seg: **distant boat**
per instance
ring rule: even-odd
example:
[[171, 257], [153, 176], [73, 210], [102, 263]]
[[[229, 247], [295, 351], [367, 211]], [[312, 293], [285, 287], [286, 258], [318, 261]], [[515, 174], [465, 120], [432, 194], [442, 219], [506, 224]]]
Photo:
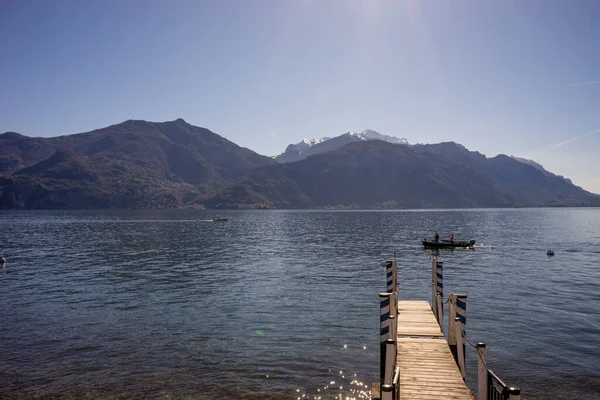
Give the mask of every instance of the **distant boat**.
[[226, 217], [217, 216], [212, 219], [213, 222], [226, 222], [230, 219], [227, 217]]
[[550, 256], [554, 256], [554, 251], [551, 249], [550, 248], [547, 252], [547, 255]]
[[440, 240], [436, 241], [432, 238], [426, 238], [422, 240], [423, 246], [427, 248], [466, 248], [473, 247], [475, 243], [475, 240], [462, 241], [458, 240]]

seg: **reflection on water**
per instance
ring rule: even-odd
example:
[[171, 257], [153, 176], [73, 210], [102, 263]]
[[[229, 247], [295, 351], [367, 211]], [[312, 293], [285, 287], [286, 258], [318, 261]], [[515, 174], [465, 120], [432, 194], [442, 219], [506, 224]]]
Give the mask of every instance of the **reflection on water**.
[[[487, 342], [489, 366], [509, 384], [520, 386], [529, 399], [546, 398], [550, 389], [555, 399], [593, 398], [600, 389], [600, 315], [599, 210], [541, 209], [531, 210], [389, 211], [366, 212], [300, 211], [237, 211], [229, 213], [230, 222], [212, 223], [213, 213], [203, 210], [104, 212], [0, 212], [0, 254], [5, 254], [9, 262], [0, 275], [0, 355], [0, 397], [67, 397], [82, 398], [137, 397], [252, 399], [340, 398], [367, 398], [372, 383], [378, 381], [378, 293], [384, 290], [385, 280], [380, 261], [398, 253], [401, 299], [429, 299], [431, 251], [424, 251], [419, 240], [434, 233], [478, 240], [475, 250], [437, 251], [444, 262], [445, 291], [468, 293], [468, 334], [471, 340]], [[467, 351], [468, 384], [475, 383], [476, 357]], [[545, 254], [552, 247], [557, 255], [550, 259]]]

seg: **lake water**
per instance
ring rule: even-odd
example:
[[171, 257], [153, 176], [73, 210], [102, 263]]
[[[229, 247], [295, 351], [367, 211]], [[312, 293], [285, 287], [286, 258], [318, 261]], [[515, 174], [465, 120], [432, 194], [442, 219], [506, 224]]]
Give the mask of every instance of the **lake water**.
[[[473, 251], [443, 251], [445, 292], [468, 293], [468, 338], [488, 344], [488, 365], [508, 384], [521, 387], [524, 399], [600, 399], [600, 209], [522, 209], [514, 210], [363, 211], [232, 211], [228, 223], [211, 223], [212, 211], [0, 211], [0, 251], [9, 261], [0, 274], [0, 398], [106, 398], [293, 399], [303, 395], [329, 398], [336, 396], [364, 398], [365, 387], [378, 380], [379, 307], [378, 293], [385, 290], [384, 271], [379, 262], [397, 252], [401, 299], [430, 300], [431, 254], [420, 247], [420, 239], [437, 231], [443, 236], [453, 233], [457, 239], [476, 239], [482, 246]], [[475, 385], [476, 352], [467, 347], [468, 384]], [[545, 255], [549, 248], [555, 249], [555, 257]]]

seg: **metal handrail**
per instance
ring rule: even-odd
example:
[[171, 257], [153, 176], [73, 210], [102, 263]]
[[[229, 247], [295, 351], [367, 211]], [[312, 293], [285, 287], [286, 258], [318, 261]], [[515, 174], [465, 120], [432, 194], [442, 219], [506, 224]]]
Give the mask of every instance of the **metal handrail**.
[[508, 386], [497, 376], [491, 370], [487, 369], [487, 400], [509, 400]]
[[487, 368], [486, 368], [488, 372], [498, 383], [498, 384], [504, 388], [508, 388], [508, 385], [505, 384], [491, 369]]

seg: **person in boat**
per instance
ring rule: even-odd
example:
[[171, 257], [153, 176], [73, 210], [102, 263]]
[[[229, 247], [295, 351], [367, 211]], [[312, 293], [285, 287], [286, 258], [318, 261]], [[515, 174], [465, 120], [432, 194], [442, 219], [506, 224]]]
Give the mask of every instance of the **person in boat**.
[[454, 235], [452, 234], [450, 234], [450, 242], [453, 242], [454, 240]]
[[438, 242], [439, 240], [439, 236], [437, 232], [436, 231], [434, 238], [434, 242]]

